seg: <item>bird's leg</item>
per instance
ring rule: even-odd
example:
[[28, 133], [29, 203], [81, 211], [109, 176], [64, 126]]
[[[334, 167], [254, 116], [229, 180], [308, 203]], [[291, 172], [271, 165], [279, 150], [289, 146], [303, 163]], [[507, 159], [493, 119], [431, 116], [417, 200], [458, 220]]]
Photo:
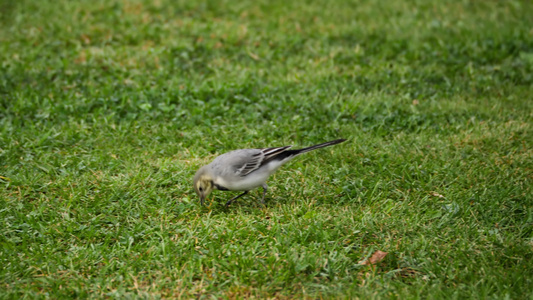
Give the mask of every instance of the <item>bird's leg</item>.
[[241, 194], [231, 199], [226, 202], [226, 207], [227, 207], [235, 200], [247, 194], [250, 191], [246, 191]]
[[261, 200], [261, 204], [264, 206], [265, 205], [265, 201], [264, 201], [266, 193], [268, 189], [268, 185], [265, 183], [262, 185], [263, 189], [263, 195]]

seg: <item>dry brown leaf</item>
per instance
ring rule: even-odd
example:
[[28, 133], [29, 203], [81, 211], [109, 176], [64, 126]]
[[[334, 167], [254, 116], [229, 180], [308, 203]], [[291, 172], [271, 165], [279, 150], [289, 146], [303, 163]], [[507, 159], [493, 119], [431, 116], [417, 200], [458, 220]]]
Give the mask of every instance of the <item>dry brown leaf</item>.
[[79, 55], [74, 61], [75, 63], [80, 64], [85, 63], [87, 59], [87, 55], [85, 50], [82, 50]]
[[442, 198], [444, 198], [444, 196], [436, 192], [432, 192], [431, 195], [435, 197]]
[[260, 60], [260, 57], [257, 55], [249, 51], [247, 51], [247, 53], [252, 59], [256, 60]]
[[91, 40], [89, 36], [84, 34], [82, 34], [81, 37], [82, 41], [86, 44], [87, 44], [87, 45], [91, 43]]
[[363, 265], [374, 265], [382, 261], [388, 253], [389, 252], [382, 252], [384, 251], [376, 250], [378, 251], [374, 252], [370, 258], [367, 258], [358, 262], [358, 264]]

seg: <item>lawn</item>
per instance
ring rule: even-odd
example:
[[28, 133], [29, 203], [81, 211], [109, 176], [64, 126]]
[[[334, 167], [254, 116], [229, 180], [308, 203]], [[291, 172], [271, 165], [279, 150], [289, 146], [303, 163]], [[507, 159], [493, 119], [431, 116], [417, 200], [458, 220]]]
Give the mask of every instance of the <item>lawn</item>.
[[[400, 1], [371, 0], [349, 1], [222, 1], [122, 0], [72, 1], [0, 0], [0, 299], [41, 298], [261, 298], [532, 299], [533, 291], [533, 1], [420, 0]], [[198, 168], [229, 150], [293, 145], [298, 148], [345, 137], [349, 141], [300, 156], [271, 176], [265, 207], [259, 206], [260, 188], [226, 208], [223, 203], [237, 193], [215, 191], [202, 208], [193, 189], [192, 178]], [[373, 264], [363, 262], [378, 251], [388, 254]]]

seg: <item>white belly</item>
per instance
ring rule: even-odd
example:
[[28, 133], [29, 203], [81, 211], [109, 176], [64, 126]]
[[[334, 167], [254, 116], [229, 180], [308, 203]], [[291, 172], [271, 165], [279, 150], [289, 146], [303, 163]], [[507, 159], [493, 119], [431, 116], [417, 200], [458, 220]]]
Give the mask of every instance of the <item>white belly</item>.
[[253, 172], [248, 175], [243, 177], [237, 176], [231, 178], [231, 179], [227, 178], [219, 177], [215, 179], [215, 184], [219, 185], [233, 191], [246, 191], [254, 189], [261, 186], [265, 183], [269, 176], [268, 170], [262, 171], [257, 171]]

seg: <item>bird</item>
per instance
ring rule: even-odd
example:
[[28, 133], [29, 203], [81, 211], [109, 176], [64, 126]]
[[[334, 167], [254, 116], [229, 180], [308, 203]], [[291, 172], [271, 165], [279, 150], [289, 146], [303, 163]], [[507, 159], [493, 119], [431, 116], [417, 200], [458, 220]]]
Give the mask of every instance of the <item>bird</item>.
[[241, 149], [228, 152], [217, 157], [210, 163], [198, 169], [193, 179], [194, 190], [199, 197], [202, 207], [206, 198], [213, 190], [230, 191], [242, 191], [243, 193], [225, 202], [227, 208], [232, 202], [245, 195], [251, 190], [261, 187], [263, 188], [261, 203], [264, 207], [264, 201], [268, 186], [266, 183], [267, 179], [283, 165], [299, 155], [310, 151], [344, 142], [347, 139], [337, 139], [331, 141], [300, 149], [290, 150], [292, 145], [279, 147], [252, 149]]

